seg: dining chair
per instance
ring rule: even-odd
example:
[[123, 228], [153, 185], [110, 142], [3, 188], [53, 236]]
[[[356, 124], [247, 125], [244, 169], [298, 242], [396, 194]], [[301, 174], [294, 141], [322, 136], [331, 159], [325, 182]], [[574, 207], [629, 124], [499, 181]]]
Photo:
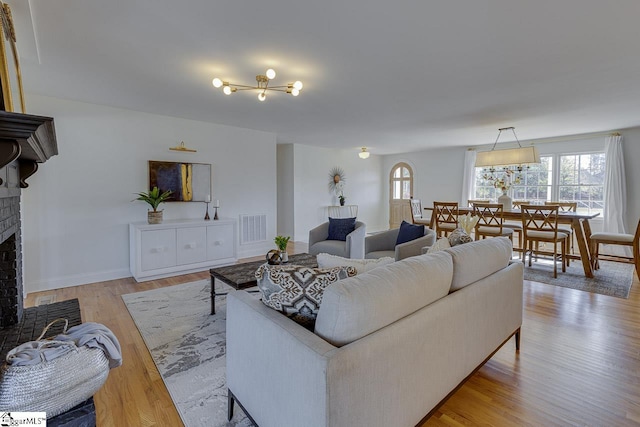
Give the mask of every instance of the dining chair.
[[439, 202], [433, 201], [434, 211], [434, 227], [437, 237], [441, 237], [442, 235], [446, 236], [451, 232], [458, 228], [458, 202]]
[[423, 211], [420, 199], [411, 198], [410, 200], [412, 219], [413, 224], [425, 225], [431, 229], [431, 218], [427, 219], [423, 217]]
[[531, 201], [527, 200], [513, 200], [512, 203], [514, 209], [520, 209], [521, 205], [526, 204], [526, 205], [530, 205], [531, 203]]
[[513, 229], [503, 227], [504, 220], [503, 215], [503, 204], [483, 203], [474, 203], [473, 206], [474, 215], [479, 217], [475, 227], [475, 240], [479, 240], [480, 238], [506, 236], [510, 239], [513, 245]]
[[523, 233], [523, 263], [526, 263], [526, 255], [529, 254], [529, 266], [531, 266], [533, 255], [538, 253], [538, 242], [551, 243], [553, 247], [553, 277], [557, 279], [557, 244], [560, 243], [561, 249], [561, 258], [562, 272], [566, 272], [566, 262], [568, 234], [558, 231], [558, 219], [559, 205], [521, 205], [521, 213]]
[[632, 258], [624, 256], [604, 254], [609, 259], [616, 261], [632, 262], [635, 266], [636, 273], [640, 278], [640, 220], [639, 220], [634, 234], [616, 233], [594, 233], [590, 236], [592, 260], [592, 265], [594, 269], [599, 269], [600, 244], [616, 245], [621, 246], [632, 246]]
[[[513, 229], [514, 232], [517, 236], [518, 245], [516, 247], [514, 244], [514, 250], [519, 251], [521, 254], [524, 250], [523, 241], [523, 237], [522, 224], [520, 220], [520, 222], [508, 221], [504, 221], [503, 227], [509, 228]], [[513, 209], [519, 210], [522, 204], [531, 204], [531, 202], [527, 200], [514, 200], [512, 203]]]
[[[571, 202], [549, 201], [545, 201], [545, 205], [559, 205], [559, 212], [577, 212], [577, 202]], [[569, 235], [570, 245], [571, 249], [571, 253], [574, 253], [573, 230], [570, 225], [566, 225], [560, 224], [558, 228], [560, 231]], [[569, 258], [566, 259], [569, 260]]]

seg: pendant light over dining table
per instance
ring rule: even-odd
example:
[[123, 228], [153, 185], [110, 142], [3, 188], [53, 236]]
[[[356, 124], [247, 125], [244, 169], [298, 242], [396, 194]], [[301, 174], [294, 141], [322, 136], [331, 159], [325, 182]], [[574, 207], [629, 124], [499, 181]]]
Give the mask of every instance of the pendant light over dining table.
[[[505, 167], [520, 166], [524, 166], [530, 164], [540, 163], [540, 158], [535, 146], [523, 147], [517, 137], [514, 126], [513, 127], [500, 128], [498, 135], [491, 150], [477, 153], [475, 167], [492, 167], [501, 166]], [[502, 131], [511, 130], [518, 145], [518, 148], [506, 149], [495, 149]]]
[[[520, 183], [521, 173], [526, 170], [533, 164], [540, 164], [540, 158], [535, 146], [531, 146], [523, 147], [517, 137], [514, 126], [513, 127], [500, 128], [498, 135], [490, 151], [478, 152], [476, 158], [475, 167], [484, 167], [483, 171], [482, 178], [489, 184], [497, 188], [508, 189], [511, 185]], [[499, 149], [495, 149], [502, 132], [511, 130], [519, 148]]]

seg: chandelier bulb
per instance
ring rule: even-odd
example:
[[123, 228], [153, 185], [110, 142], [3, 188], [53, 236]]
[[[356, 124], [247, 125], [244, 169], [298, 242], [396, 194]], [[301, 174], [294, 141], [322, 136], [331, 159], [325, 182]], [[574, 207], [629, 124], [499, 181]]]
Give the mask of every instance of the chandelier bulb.
[[268, 79], [270, 79], [270, 80], [275, 78], [276, 74], [275, 70], [274, 70], [270, 68], [270, 69], [267, 70], [265, 74]]
[[229, 86], [224, 86], [223, 91], [225, 95], [230, 95], [232, 92], [231, 87]]
[[218, 88], [222, 86], [223, 84], [222, 80], [218, 78], [214, 78], [212, 81], [213, 86], [216, 88]]
[[259, 101], [265, 101], [266, 99], [266, 94], [263, 92], [262, 92], [258, 94], [258, 97]]
[[299, 91], [299, 90], [294, 88], [294, 89], [291, 90], [292, 97], [293, 96], [298, 96], [300, 92]]
[[303, 83], [301, 81], [297, 81], [293, 83], [293, 88], [298, 90], [299, 92], [303, 87]]

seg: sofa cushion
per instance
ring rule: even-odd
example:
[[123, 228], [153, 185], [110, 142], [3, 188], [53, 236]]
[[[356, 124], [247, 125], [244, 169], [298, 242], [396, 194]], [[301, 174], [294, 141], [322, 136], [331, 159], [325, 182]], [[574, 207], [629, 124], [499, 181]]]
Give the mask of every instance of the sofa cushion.
[[356, 268], [358, 274], [366, 272], [374, 268], [394, 262], [395, 262], [395, 259], [390, 257], [384, 257], [376, 259], [352, 259], [333, 255], [326, 253], [321, 253], [317, 255], [318, 267], [322, 269], [344, 266], [350, 266]]
[[466, 244], [453, 247], [445, 250], [452, 256], [453, 262], [453, 277], [450, 291], [452, 292], [484, 278], [497, 271], [506, 267], [510, 262], [512, 255], [512, 243], [507, 237], [495, 237], [493, 238], [476, 241]]
[[451, 283], [453, 263], [450, 255], [444, 251], [429, 255], [423, 255], [407, 258], [350, 278], [345, 279], [331, 285], [325, 290], [315, 326], [315, 333], [327, 341], [337, 346], [345, 345], [380, 329], [416, 311], [448, 294]]
[[403, 220], [399, 228], [398, 236], [396, 240], [396, 245], [408, 242], [424, 236], [424, 226], [411, 224]]
[[306, 327], [312, 329], [323, 297], [323, 292], [328, 285], [337, 281], [357, 274], [355, 267], [337, 267], [329, 269], [312, 268], [295, 265], [273, 265], [263, 264], [256, 272], [257, 285], [262, 294], [262, 301], [265, 305], [281, 312]]
[[354, 217], [352, 218], [329, 218], [329, 222], [328, 235], [327, 240], [331, 240], [346, 241], [346, 236], [355, 230], [355, 226], [356, 218]]

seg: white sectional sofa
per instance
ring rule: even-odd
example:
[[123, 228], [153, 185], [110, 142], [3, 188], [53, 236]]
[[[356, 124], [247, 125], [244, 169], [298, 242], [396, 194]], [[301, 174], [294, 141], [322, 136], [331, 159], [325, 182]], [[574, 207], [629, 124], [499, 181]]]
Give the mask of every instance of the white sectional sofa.
[[523, 306], [523, 263], [511, 262], [512, 244], [507, 238], [493, 238], [466, 244], [435, 253], [408, 258], [332, 284], [325, 290], [313, 333], [243, 291], [231, 292], [227, 298], [227, 379], [230, 417], [236, 400], [260, 427], [309, 426], [414, 426], [430, 414], [461, 384], [514, 335], [518, 350]]

